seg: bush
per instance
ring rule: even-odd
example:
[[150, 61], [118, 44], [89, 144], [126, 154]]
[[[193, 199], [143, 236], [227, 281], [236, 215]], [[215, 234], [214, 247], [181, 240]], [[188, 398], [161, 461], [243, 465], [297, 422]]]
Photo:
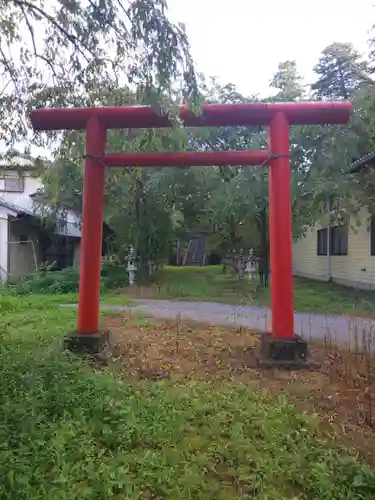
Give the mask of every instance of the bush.
[[20, 311], [23, 309], [23, 305], [21, 301], [15, 297], [14, 297], [7, 295], [0, 295], [0, 314], [3, 315], [8, 313], [12, 313]]
[[222, 261], [222, 257], [219, 253], [215, 252], [211, 252], [209, 256], [209, 259], [208, 264], [211, 265], [220, 265]]
[[55, 271], [49, 270], [45, 270], [39, 273], [35, 272], [26, 275], [6, 287], [10, 291], [12, 295], [26, 295], [31, 293], [54, 294], [60, 294], [74, 292], [78, 292], [79, 274], [75, 268], [66, 268], [66, 269]]
[[[25, 295], [33, 293], [44, 294], [65, 294], [78, 292], [79, 282], [79, 273], [77, 269], [73, 268], [66, 268], [64, 269], [55, 271], [48, 269], [39, 272], [29, 273], [16, 281], [6, 286], [5, 290], [9, 291], [12, 295]], [[101, 289], [104, 291], [113, 290], [128, 283], [128, 273], [124, 265], [121, 265], [113, 261], [105, 261], [102, 266], [101, 281]]]
[[113, 260], [103, 260], [101, 275], [102, 287], [103, 290], [112, 290], [128, 284], [129, 280], [128, 272], [125, 264], [121, 264]]

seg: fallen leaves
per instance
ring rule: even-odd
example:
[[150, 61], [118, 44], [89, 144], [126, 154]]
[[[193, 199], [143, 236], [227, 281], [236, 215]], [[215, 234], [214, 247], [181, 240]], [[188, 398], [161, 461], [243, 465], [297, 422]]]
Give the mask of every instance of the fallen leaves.
[[[244, 382], [251, 387], [264, 389], [276, 395], [286, 392], [292, 400], [302, 409], [310, 413], [319, 413], [323, 426], [335, 424], [342, 438], [342, 425], [347, 429], [345, 437], [350, 446], [361, 448], [367, 459], [375, 461], [371, 444], [375, 433], [366, 424], [367, 412], [370, 389], [365, 379], [361, 377], [362, 384], [358, 385], [358, 373], [362, 373], [362, 365], [355, 359], [356, 365], [349, 368], [345, 365], [351, 358], [335, 350], [334, 356], [323, 346], [311, 345], [312, 355], [323, 361], [322, 372], [314, 372], [258, 370], [256, 364], [256, 350], [259, 340], [259, 333], [245, 328], [228, 328], [206, 325], [184, 320], [177, 316], [176, 320], [148, 319], [133, 314], [124, 319], [118, 316], [106, 317], [104, 327], [112, 332], [114, 361], [119, 370], [126, 376], [156, 381], [163, 380], [179, 381], [184, 380], [189, 384], [201, 380], [215, 381], [219, 383], [230, 382]], [[349, 381], [347, 373], [352, 373]]]

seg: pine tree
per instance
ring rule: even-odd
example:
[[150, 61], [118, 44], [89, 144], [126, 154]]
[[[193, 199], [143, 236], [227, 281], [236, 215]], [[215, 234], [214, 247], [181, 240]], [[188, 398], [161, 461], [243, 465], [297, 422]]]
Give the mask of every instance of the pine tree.
[[314, 92], [316, 97], [320, 99], [350, 99], [358, 88], [363, 84], [374, 83], [369, 74], [369, 70], [368, 63], [361, 59], [361, 55], [356, 51], [350, 43], [341, 43], [335, 42], [324, 49], [318, 63], [314, 68], [319, 78], [311, 87]]

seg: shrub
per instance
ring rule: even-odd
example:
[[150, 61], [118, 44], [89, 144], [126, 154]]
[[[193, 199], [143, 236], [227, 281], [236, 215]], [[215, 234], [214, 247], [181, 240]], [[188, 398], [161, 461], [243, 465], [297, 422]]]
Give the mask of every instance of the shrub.
[[[65, 294], [77, 292], [79, 285], [79, 273], [77, 269], [73, 268], [67, 268], [54, 271], [49, 269], [43, 270], [39, 273], [35, 272], [27, 274], [10, 284], [4, 287], [4, 291], [8, 291], [13, 295], [27, 295], [32, 293], [45, 294]], [[102, 266], [101, 288], [103, 291], [115, 289], [128, 283], [128, 273], [124, 265], [121, 265], [113, 261], [105, 261]]]
[[16, 298], [8, 295], [0, 295], [0, 314], [13, 313], [22, 310], [23, 306], [22, 302]]
[[129, 279], [125, 264], [121, 264], [113, 260], [104, 260], [102, 264], [101, 278], [102, 282], [102, 289], [107, 290], [112, 290], [128, 284]]
[[52, 294], [57, 293], [68, 293], [78, 291], [79, 275], [78, 271], [72, 267], [57, 271], [45, 270], [41, 272], [37, 273], [36, 272], [25, 275], [18, 280], [7, 286], [12, 295], [24, 295], [32, 293]]

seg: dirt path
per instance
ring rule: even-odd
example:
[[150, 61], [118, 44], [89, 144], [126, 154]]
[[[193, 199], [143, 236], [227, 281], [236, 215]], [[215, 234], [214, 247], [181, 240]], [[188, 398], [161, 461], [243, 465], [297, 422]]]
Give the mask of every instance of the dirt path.
[[[146, 299], [132, 299], [138, 305], [128, 306], [102, 305], [102, 309], [119, 310], [130, 310], [141, 311], [156, 317], [172, 319], [180, 315], [182, 319], [188, 319], [203, 322], [211, 325], [234, 326], [240, 326], [269, 331], [271, 324], [271, 311], [267, 308], [248, 306], [235, 306], [210, 302], [192, 302]], [[375, 320], [348, 317], [344, 316], [329, 316], [306, 313], [295, 313], [295, 332], [301, 335], [306, 339], [323, 340], [331, 336], [332, 342], [339, 343], [347, 343], [350, 337], [352, 343], [357, 333], [360, 343], [365, 331], [369, 335], [375, 334]]]

